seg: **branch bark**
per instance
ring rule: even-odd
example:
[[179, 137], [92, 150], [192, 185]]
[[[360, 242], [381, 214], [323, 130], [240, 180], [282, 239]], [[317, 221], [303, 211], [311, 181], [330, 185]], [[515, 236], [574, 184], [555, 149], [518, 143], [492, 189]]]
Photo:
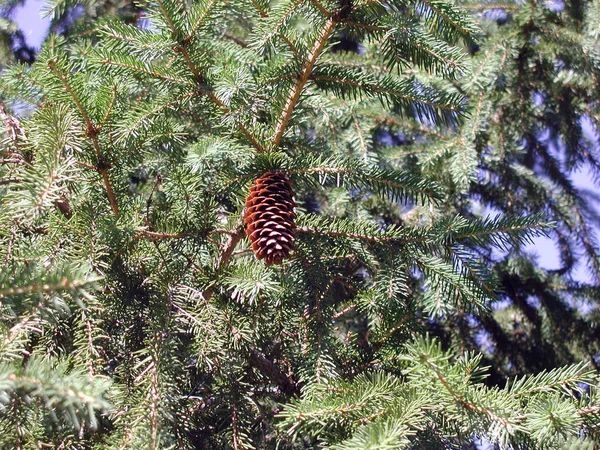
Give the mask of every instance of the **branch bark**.
[[279, 388], [284, 394], [289, 396], [294, 395], [300, 395], [300, 390], [297, 384], [290, 378], [283, 373], [280, 368], [263, 354], [255, 349], [251, 349], [248, 360], [249, 364], [263, 374], [271, 381], [279, 387]]
[[271, 150], [278, 147], [289, 122], [293, 111], [319, 57], [321, 54], [329, 38], [335, 29], [337, 22], [334, 18], [329, 18], [316, 41], [299, 75], [296, 83], [292, 89], [288, 97], [277, 124], [275, 130], [274, 136], [271, 145]]

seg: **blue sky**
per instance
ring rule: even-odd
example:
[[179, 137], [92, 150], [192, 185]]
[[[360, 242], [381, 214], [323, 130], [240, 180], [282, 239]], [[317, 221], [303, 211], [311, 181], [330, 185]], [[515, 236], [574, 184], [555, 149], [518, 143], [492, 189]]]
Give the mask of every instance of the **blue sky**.
[[28, 43], [38, 49], [46, 35], [50, 20], [48, 18], [42, 19], [40, 12], [44, 4], [44, 0], [26, 0], [24, 7], [20, 8], [16, 10], [13, 18], [20, 26], [24, 33]]
[[[46, 34], [49, 24], [49, 18], [41, 18], [41, 11], [44, 4], [44, 0], [26, 0], [24, 7], [20, 8], [15, 11], [14, 18], [24, 32], [28, 44], [33, 46], [38, 49]], [[560, 268], [560, 262], [558, 256], [558, 250], [556, 245], [550, 238], [537, 238], [533, 244], [528, 246], [528, 250], [539, 255], [539, 263], [541, 267], [550, 270]], [[589, 170], [584, 168], [572, 174], [571, 178], [576, 187], [593, 190], [597, 190], [592, 181]], [[585, 264], [580, 264], [575, 271], [574, 275], [575, 279], [582, 281], [590, 281]], [[589, 135], [588, 138], [593, 139], [598, 142], [598, 136], [593, 136], [592, 127], [584, 127], [584, 132]]]

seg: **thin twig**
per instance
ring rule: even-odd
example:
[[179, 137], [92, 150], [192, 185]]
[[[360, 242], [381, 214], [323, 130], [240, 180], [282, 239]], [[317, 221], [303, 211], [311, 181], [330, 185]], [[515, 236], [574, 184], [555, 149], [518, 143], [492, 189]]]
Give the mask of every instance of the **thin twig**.
[[240, 223], [236, 228], [234, 233], [230, 235], [230, 236], [224, 247], [219, 259], [217, 263], [217, 270], [221, 269], [227, 264], [231, 257], [235, 248], [239, 242], [245, 234], [245, 227]]
[[382, 338], [373, 344], [373, 350], [376, 351], [383, 346], [383, 345], [389, 338], [393, 336], [393, 334], [401, 328], [405, 321], [409, 319], [410, 315], [407, 313], [392, 327], [390, 328]]
[[75, 160], [75, 164], [80, 165], [89, 169], [96, 171], [99, 170], [95, 166], [81, 161]]
[[150, 397], [149, 416], [151, 429], [150, 430], [150, 440], [149, 444], [150, 450], [156, 450], [158, 442], [158, 429], [159, 425], [158, 420], [158, 412], [160, 397], [159, 388], [158, 360], [160, 351], [159, 344], [161, 338], [160, 334], [157, 334], [153, 347], [152, 359], [151, 380], [149, 396]]
[[21, 158], [2, 158], [4, 159], [0, 159], [0, 164], [11, 164], [22, 165], [24, 162], [25, 161]]
[[444, 375], [439, 372], [437, 366], [429, 359], [428, 355], [422, 355], [425, 363], [431, 370], [444, 387], [453, 397], [467, 409], [481, 413], [486, 415], [495, 421], [500, 423], [507, 428], [511, 428], [511, 424], [507, 419], [500, 416], [490, 409], [484, 407], [473, 403], [469, 401], [465, 398], [452, 387]]
[[41, 322], [40, 318], [37, 315], [40, 309], [44, 306], [43, 302], [39, 302], [29, 313], [29, 314], [23, 317], [23, 319], [13, 326], [10, 329], [8, 334], [4, 340], [3, 344], [5, 348], [9, 346], [19, 335], [23, 331], [30, 332], [35, 330], [41, 332], [38, 326], [34, 329], [33, 327]]
[[330, 236], [341, 237], [363, 240], [373, 242], [379, 242], [402, 241], [402, 238], [397, 237], [381, 236], [375, 236], [371, 235], [337, 231], [318, 229], [314, 227], [310, 227], [298, 226], [296, 229], [297, 232], [304, 233], [308, 233], [320, 235], [326, 235]]
[[320, 10], [320, 11], [324, 16], [328, 18], [332, 15], [330, 11], [325, 7], [317, 0], [311, 0], [311, 3]]
[[156, 72], [149, 69], [111, 60], [107, 58], [103, 58], [105, 59], [100, 60], [100, 63], [124, 68], [151, 76], [155, 78], [170, 82], [175, 83], [182, 85], [187, 86], [193, 85], [193, 82], [190, 80], [182, 78], [178, 78]]
[[[236, 227], [223, 247], [217, 262], [216, 267], [217, 272], [223, 269], [227, 265], [233, 254], [235, 248], [239, 242], [245, 234], [245, 226], [241, 223], [236, 226]], [[213, 293], [214, 285], [211, 285], [203, 291], [202, 295], [205, 300], [209, 300]]]
[[117, 93], [117, 89], [116, 85], [114, 85], [112, 91], [112, 95], [111, 100], [109, 104], [103, 119], [98, 127], [100, 131], [104, 126], [109, 117], [113, 107], [116, 100]]
[[18, 226], [18, 224], [16, 219], [11, 227], [10, 236], [7, 247], [7, 251], [5, 259], [5, 267], [8, 267], [8, 264], [12, 255], [12, 251], [14, 244], [15, 239]]
[[67, 79], [67, 76], [60, 71], [56, 64], [57, 60], [53, 60], [47, 65], [57, 76], [63, 85], [65, 89], [70, 95], [78, 108], [86, 126], [86, 131], [84, 134], [91, 139], [97, 158], [97, 170], [101, 175], [103, 179], [105, 189], [114, 214], [119, 216], [119, 209], [112, 185], [109, 178], [108, 173], [98, 140], [99, 129], [94, 125], [78, 97], [72, 89]]
[[338, 319], [351, 312], [355, 310], [357, 306], [358, 305], [352, 305], [332, 315], [332, 319]]
[[234, 235], [238, 232], [236, 230], [215, 229], [210, 231], [207, 233], [176, 233], [158, 232], [147, 230], [139, 230], [135, 237], [138, 239], [146, 239], [151, 241], [164, 240], [180, 239], [195, 238], [207, 238], [207, 235], [216, 234], [223, 234]]
[[[252, 144], [259, 152], [263, 152], [266, 150], [263, 145], [254, 138], [246, 127], [240, 122], [238, 122], [238, 127], [242, 133]], [[209, 97], [222, 111], [225, 115], [231, 111], [212, 91], [209, 95]]]
[[[281, 34], [282, 39], [284, 40], [290, 49], [294, 54], [298, 59], [300, 57], [300, 53], [298, 51], [296, 47], [287, 36]], [[258, 11], [262, 18], [268, 18], [269, 14], [263, 9], [257, 1], [258, 0], [251, 0], [251, 1], [254, 6]]]
[[236, 251], [233, 252], [232, 257], [237, 257], [249, 254], [254, 252], [253, 251], [252, 248], [247, 248], [243, 249]]
[[369, 85], [365, 83], [337, 77], [329, 76], [315, 76], [310, 78], [315, 81], [326, 81], [335, 82], [340, 84], [344, 84], [363, 89], [368, 90], [372, 93], [378, 93], [385, 94], [405, 99], [411, 102], [416, 102], [437, 108], [441, 110], [455, 112], [460, 112], [460, 107], [447, 104], [443, 104], [421, 98], [419, 98], [409, 94], [403, 94], [399, 91], [375, 85]]
[[193, 38], [197, 30], [200, 26], [201, 24], [209, 13], [210, 9], [213, 7], [216, 2], [216, 0], [212, 0], [209, 5], [208, 4], [204, 12], [198, 19], [195, 24], [191, 27], [190, 31], [183, 41], [184, 46], [188, 46], [187, 45]]

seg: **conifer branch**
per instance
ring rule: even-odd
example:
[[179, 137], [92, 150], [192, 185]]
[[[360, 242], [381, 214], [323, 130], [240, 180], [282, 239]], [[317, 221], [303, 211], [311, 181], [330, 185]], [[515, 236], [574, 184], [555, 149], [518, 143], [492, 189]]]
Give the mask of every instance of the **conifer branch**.
[[465, 37], [470, 37], [470, 31], [462, 26], [447, 14], [443, 12], [440, 8], [433, 4], [433, 2], [429, 0], [419, 0], [426, 5], [440, 17], [451, 25], [454, 30], [455, 30]]
[[91, 164], [84, 162], [76, 160], [75, 159], [75, 164], [85, 167], [91, 170], [96, 171], [98, 170], [97, 167]]
[[[236, 246], [245, 234], [245, 227], [243, 223], [239, 223], [233, 231], [233, 232], [229, 237], [221, 251], [216, 264], [216, 272], [220, 271], [227, 265], [233, 254]], [[208, 300], [212, 297], [214, 285], [211, 285], [203, 291], [202, 295], [204, 299]]]
[[3, 344], [5, 348], [11, 344], [23, 331], [28, 332], [36, 332], [41, 333], [42, 330], [36, 326], [40, 323], [40, 319], [37, 315], [40, 309], [43, 305], [43, 302], [39, 302], [31, 311], [21, 319], [18, 323], [11, 327], [4, 340]]
[[[298, 50], [291, 40], [286, 36], [282, 34], [281, 36], [284, 41], [297, 58], [299, 58], [300, 54]], [[269, 14], [263, 9], [257, 1], [258, 0], [251, 0], [251, 1], [253, 5], [257, 10], [263, 19], [264, 18], [268, 18]]]
[[147, 230], [141, 230], [137, 233], [136, 237], [140, 239], [146, 239], [152, 241], [163, 240], [178, 239], [182, 239], [198, 237], [205, 237], [201, 234], [177, 233], [171, 233], [155, 232]]
[[174, 107], [175, 105], [183, 103], [197, 94], [196, 90], [191, 92], [187, 92], [167, 102], [162, 103], [155, 108], [140, 116], [135, 118], [135, 120], [126, 128], [120, 133], [122, 136], [122, 140], [130, 136], [132, 132], [148, 119], [153, 116], [155, 116], [164, 111]]
[[[190, 84], [187, 80], [169, 76], [156, 72], [144, 67], [139, 67], [105, 58], [101, 61], [105, 64], [113, 65], [144, 73], [159, 79], [184, 84]], [[181, 54], [186, 64], [194, 76], [196, 82], [203, 82], [203, 77], [201, 72], [193, 62], [187, 50], [187, 45], [191, 42], [191, 38], [185, 38], [181, 44], [171, 47], [176, 54]], [[264, 151], [264, 148], [241, 122], [238, 122], [238, 127], [243, 134], [259, 152]], [[177, 30], [173, 22], [164, 7], [163, 2], [159, 2], [162, 12], [166, 19], [174, 40], [177, 36]], [[218, 106], [224, 114], [228, 114], [230, 110], [213, 92], [209, 92], [208, 96], [212, 102]], [[196, 91], [192, 95], [198, 95], [201, 91]], [[162, 106], [166, 108], [167, 104]]]
[[[11, 227], [10, 232], [10, 236], [8, 241], [5, 259], [4, 263], [7, 268], [8, 264], [11, 258], [17, 232], [18, 226], [18, 221], [14, 220]], [[0, 182], [2, 181], [1, 179]]]
[[249, 46], [248, 42], [244, 40], [229, 33], [224, 33], [223, 36], [228, 39], [237, 44], [243, 48], [248, 48]]
[[366, 116], [371, 117], [377, 124], [392, 125], [398, 127], [402, 129], [408, 129], [420, 133], [430, 135], [436, 138], [442, 139], [446, 139], [447, 136], [439, 132], [434, 129], [412, 123], [406, 121], [402, 121], [392, 117], [377, 115], [370, 114], [366, 114]]
[[18, 287], [0, 288], [0, 299], [11, 296], [17, 296], [30, 294], [52, 292], [66, 290], [77, 290], [97, 280], [94, 279], [82, 280], [70, 280], [65, 276], [62, 280], [56, 283], [42, 283], [44, 284], [33, 283], [29, 285]]
[[18, 184], [23, 182], [23, 180], [21, 179], [13, 178], [9, 178], [7, 179], [0, 179], [0, 187], [1, 185]]
[[354, 113], [351, 114], [351, 115], [354, 127], [356, 130], [357, 134], [359, 138], [360, 145], [363, 155], [363, 159], [366, 160], [368, 154], [368, 150], [363, 132], [360, 127], [360, 125]]
[[48, 68], [58, 77], [66, 92], [70, 95], [74, 102], [81, 115], [88, 130], [95, 129], [88, 115], [79, 98], [75, 93], [69, 83], [67, 76], [60, 71], [57, 66], [57, 59], [52, 59], [48, 64]]
[[[68, 388], [62, 388], [55, 386], [54, 388], [56, 389], [58, 394], [67, 397], [71, 397], [79, 401], [83, 404], [90, 404], [94, 403], [95, 399], [84, 392], [75, 392]], [[33, 386], [41, 391], [46, 381], [41, 379], [28, 376], [22, 376], [14, 374], [10, 374], [7, 378], [11, 382]]]
[[[107, 169], [103, 167], [102, 168], [98, 168], [98, 170], [102, 176], [107, 195], [109, 199], [114, 215], [119, 215], [119, 210], [115, 195], [109, 178]], [[97, 138], [96, 141], [97, 143]]]
[[[186, 64], [194, 76], [197, 82], [204, 81], [201, 73], [193, 62], [187, 50], [187, 46], [191, 40], [195, 31], [193, 31], [181, 42], [183, 43], [172, 48], [176, 53], [180, 53], [183, 57]], [[249, 140], [256, 149], [260, 152], [264, 151], [263, 146], [256, 140], [245, 126], [240, 122], [238, 122], [238, 126], [243, 135]], [[158, 3], [162, 13], [166, 20], [174, 39], [178, 34], [177, 30], [172, 20], [166, 10], [162, 1], [159, 0]], [[226, 114], [230, 112], [229, 108], [211, 91], [208, 95], [211, 100]], [[195, 26], [198, 27], [205, 16], [204, 14], [197, 22]], [[205, 15], [215, 2], [215, 0], [213, 0], [207, 8]]]
[[48, 67], [58, 77], [62, 84], [73, 100], [77, 107], [84, 121], [86, 128], [84, 135], [91, 139], [96, 154], [97, 162], [96, 170], [101, 174], [106, 192], [114, 214], [119, 216], [119, 209], [114, 191], [108, 175], [106, 164], [99, 144], [98, 135], [100, 131], [93, 123], [88, 115], [79, 98], [73, 90], [68, 81], [67, 76], [60, 71], [56, 65], [57, 61], [55, 58], [48, 63]]
[[200, 82], [202, 79], [200, 72], [196, 67], [191, 58], [187, 49], [186, 44], [174, 47], [174, 51], [177, 53], [181, 53], [186, 63], [197, 81]]
[[263, 354], [255, 349], [251, 349], [249, 358], [248, 360], [251, 366], [258, 370], [280, 388], [283, 393], [287, 395], [299, 395], [300, 391], [298, 385], [292, 381], [289, 377], [285, 375], [277, 365], [271, 361]]
[[42, 108], [44, 104], [37, 101], [33, 98], [26, 96], [22, 93], [12, 88], [5, 83], [0, 79], [0, 90], [4, 91], [9, 94], [18, 99], [30, 105], [34, 106], [38, 108]]
[[264, 10], [258, 2], [257, 0], [251, 0], [251, 2], [255, 8], [259, 13], [262, 18], [267, 18], [269, 17], [268, 13]]
[[382, 33], [388, 30], [389, 28], [358, 22], [353, 21], [349, 20], [344, 20], [343, 23], [354, 27], [366, 29], [366, 30], [375, 32]]
[[319, 0], [310, 0], [311, 3], [322, 13], [325, 18], [330, 18], [332, 15], [330, 11], [324, 6], [323, 6]]
[[188, 45], [194, 37], [198, 29], [202, 23], [209, 13], [211, 9], [219, 0], [211, 0], [209, 4], [207, 5], [205, 10], [196, 21], [190, 29], [190, 31], [187, 36], [183, 40], [183, 45], [184, 47]]
[[243, 224], [239, 224], [234, 230], [225, 244], [217, 263], [217, 270], [221, 270], [228, 262], [232, 255], [234, 250], [238, 243], [242, 238], [245, 234], [245, 227]]
[[249, 450], [249, 448], [245, 445], [244, 440], [245, 435], [241, 428], [238, 412], [238, 381], [231, 376], [232, 392], [231, 422], [232, 434], [232, 438], [233, 450]]
[[159, 425], [158, 420], [160, 395], [159, 394], [159, 388], [158, 359], [160, 350], [159, 345], [161, 338], [160, 334], [157, 333], [153, 344], [152, 361], [150, 368], [150, 383], [148, 396], [149, 398], [150, 441], [150, 450], [157, 450]]
[[333, 82], [342, 85], [346, 85], [360, 88], [372, 93], [388, 95], [392, 97], [400, 98], [411, 103], [419, 103], [447, 111], [457, 113], [461, 111], [460, 107], [454, 105], [437, 102], [432, 101], [422, 97], [418, 97], [396, 90], [389, 89], [382, 86], [367, 84], [362, 82], [344, 78], [324, 75], [314, 75], [309, 78], [315, 81]]
[[[594, 46], [600, 33], [600, 8], [551, 10], [541, 1], [520, 10], [499, 4], [500, 14], [486, 15], [482, 34], [478, 23], [489, 6], [443, 0], [214, 0], [145, 2], [99, 26], [86, 10], [75, 31], [69, 28], [72, 0], [53, 0], [56, 27], [65, 17], [67, 37], [51, 37], [34, 65], [6, 67], [0, 88], [10, 99], [29, 101], [19, 127], [0, 101], [6, 148], [0, 152], [0, 240], [4, 254], [0, 281], [0, 448], [67, 447], [78, 443], [89, 448], [233, 447], [237, 449], [315, 446], [347, 450], [459, 446], [481, 437], [503, 448], [547, 448], [600, 442], [597, 374], [582, 363], [525, 376], [566, 360], [594, 359], [594, 314], [583, 311], [597, 304], [598, 280], [576, 283], [574, 271], [579, 253], [600, 274], [593, 204], [600, 194], [580, 192], [567, 171], [582, 164], [598, 175], [600, 160], [587, 128], [598, 127], [598, 54]], [[261, 211], [253, 220], [257, 237], [270, 246], [286, 231], [285, 246], [295, 241], [296, 252], [277, 269], [253, 257], [238, 210], [252, 180], [275, 171], [292, 179], [299, 204], [290, 226], [292, 201], [267, 183], [253, 185]], [[563, 269], [548, 271], [526, 252], [554, 221]], [[506, 288], [496, 314], [489, 316], [487, 306], [499, 283]], [[431, 327], [441, 342], [417, 338], [411, 346], [409, 336], [422, 334]], [[90, 297], [91, 270], [102, 276], [102, 286]], [[118, 202], [119, 217], [109, 211], [106, 196]], [[110, 409], [109, 426], [95, 427], [99, 418]], [[489, 347], [472, 333], [492, 336]], [[481, 363], [495, 366], [488, 379]], [[153, 26], [135, 26], [142, 16]], [[489, 206], [495, 218], [483, 218]]]
[[15, 159], [16, 160], [21, 159], [22, 161], [23, 157], [20, 153], [8, 151], [9, 150], [0, 150], [0, 155]]
[[2, 158], [4, 159], [0, 159], [0, 164], [4, 165], [5, 164], [13, 164], [22, 165], [24, 162], [22, 158]]
[[162, 15], [171, 31], [174, 38], [176, 38], [178, 34], [178, 30], [176, 29], [175, 25], [162, 0], [157, 0], [157, 5], [158, 5]]
[[516, 10], [521, 6], [517, 4], [512, 4], [501, 2], [499, 3], [474, 4], [468, 5], [470, 4], [465, 4], [461, 5], [462, 9], [474, 11], [481, 12], [492, 10]]
[[186, 86], [188, 86], [192, 84], [191, 80], [189, 80], [182, 78], [178, 78], [164, 74], [151, 70], [148, 68], [134, 65], [112, 60], [108, 58], [104, 58], [99, 61], [103, 64], [115, 66], [130, 70], [136, 72], [144, 74], [162, 80]]
[[[296, 9], [300, 5], [306, 1], [304, 0], [295, 0], [285, 12], [286, 13], [282, 14], [274, 28], [276, 29], [280, 27], [286, 20]], [[267, 18], [269, 17], [268, 13], [261, 8], [260, 4], [257, 3], [256, 0], [251, 0], [253, 4], [263, 18]], [[269, 40], [271, 36], [269, 35], [264, 38], [263, 43]], [[289, 40], [286, 38], [283, 39], [287, 42]], [[293, 51], [295, 48], [292, 43]], [[297, 50], [293, 52], [297, 54]], [[278, 34], [282, 36], [282, 33]]]
[[91, 356], [92, 354], [96, 359], [92, 358], [88, 358], [88, 372], [90, 377], [94, 377], [96, 371], [94, 367], [94, 361], [100, 359], [100, 356], [93, 343], [93, 333], [91, 320], [87, 319], [86, 322], [87, 344], [88, 351], [89, 351]]
[[449, 250], [460, 263], [461, 265], [472, 278], [472, 279], [476, 280], [478, 285], [491, 299], [495, 298], [497, 293], [484, 277], [482, 277], [480, 273], [472, 267], [472, 264], [468, 261], [464, 259], [461, 255], [452, 249]]
[[217, 229], [213, 229], [206, 233], [174, 233], [158, 232], [147, 230], [142, 230], [138, 231], [136, 237], [140, 239], [147, 239], [151, 241], [162, 240], [180, 239], [197, 238], [206, 238], [207, 234], [222, 234], [233, 235], [238, 234], [236, 230]]
[[299, 75], [296, 83], [293, 87], [287, 99], [276, 126], [275, 131], [271, 145], [272, 150], [278, 148], [294, 109], [318, 59], [322, 52], [329, 38], [335, 29], [338, 22], [331, 17], [326, 22], [319, 36], [315, 42], [311, 51]]
[[384, 336], [380, 338], [377, 342], [373, 343], [373, 348], [376, 352], [379, 349], [399, 330], [410, 317], [411, 316], [407, 313], [386, 332]]
[[106, 122], [110, 116], [112, 112], [117, 95], [117, 85], [113, 86], [111, 99], [104, 116], [98, 127], [99, 130], [102, 130]]
[[357, 306], [358, 305], [353, 305], [349, 306], [340, 311], [333, 314], [332, 319], [336, 320], [346, 315], [347, 314], [352, 312], [356, 310]]
[[304, 233], [309, 233], [322, 236], [325, 235], [329, 236], [353, 239], [361, 240], [379, 243], [395, 241], [399, 242], [402, 240], [397, 237], [380, 236], [337, 231], [330, 230], [313, 227], [302, 226], [298, 226], [296, 229], [297, 232]]
[[549, 228], [549, 224], [544, 222], [538, 222], [529, 224], [500, 227], [494, 229], [477, 231], [467, 232], [461, 234], [457, 234], [453, 235], [453, 239], [457, 240], [461, 240], [471, 238], [476, 238], [493, 234], [518, 234], [519, 232], [530, 231], [537, 231]]
[[600, 413], [600, 405], [596, 405], [592, 406], [583, 408], [578, 411], [578, 414], [582, 415], [587, 415], [596, 414]]
[[[259, 142], [254, 137], [246, 127], [240, 122], [238, 122], [238, 126], [243, 135], [244, 135], [257, 150], [259, 152], [263, 152], [266, 150], [263, 145]], [[222, 112], [226, 114], [230, 112], [230, 110], [213, 92], [209, 92], [209, 97], [222, 111]]]
[[420, 354], [421, 360], [425, 363], [448, 392], [465, 408], [488, 416], [492, 420], [501, 424], [507, 428], [511, 428], [512, 426], [510, 422], [505, 418], [500, 416], [490, 409], [484, 407], [471, 402], [465, 398], [451, 386], [447, 379], [440, 371], [437, 365], [431, 360], [427, 354]]

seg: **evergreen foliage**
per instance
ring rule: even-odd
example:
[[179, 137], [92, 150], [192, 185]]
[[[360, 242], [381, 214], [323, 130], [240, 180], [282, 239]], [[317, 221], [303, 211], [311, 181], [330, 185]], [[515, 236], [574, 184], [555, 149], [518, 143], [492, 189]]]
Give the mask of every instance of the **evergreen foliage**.
[[[462, 448], [482, 438], [501, 448], [592, 448], [598, 444], [598, 314], [600, 250], [593, 228], [599, 223], [595, 194], [576, 187], [570, 175], [584, 168], [599, 180], [598, 123], [600, 6], [597, 0], [553, 5], [542, 2], [456, 3], [445, 0], [212, 0], [139, 2], [88, 2], [56, 0], [47, 5], [53, 31], [34, 61], [10, 64], [0, 79], [1, 109], [4, 128], [0, 180], [0, 448], [180, 449], [221, 448], [335, 449]], [[252, 182], [273, 169], [290, 176], [296, 196], [295, 251], [281, 266], [267, 266], [256, 259], [245, 236], [242, 210]], [[547, 235], [559, 242], [562, 268], [545, 271], [526, 246]], [[575, 271], [583, 264], [588, 268], [590, 282], [577, 281]]]

